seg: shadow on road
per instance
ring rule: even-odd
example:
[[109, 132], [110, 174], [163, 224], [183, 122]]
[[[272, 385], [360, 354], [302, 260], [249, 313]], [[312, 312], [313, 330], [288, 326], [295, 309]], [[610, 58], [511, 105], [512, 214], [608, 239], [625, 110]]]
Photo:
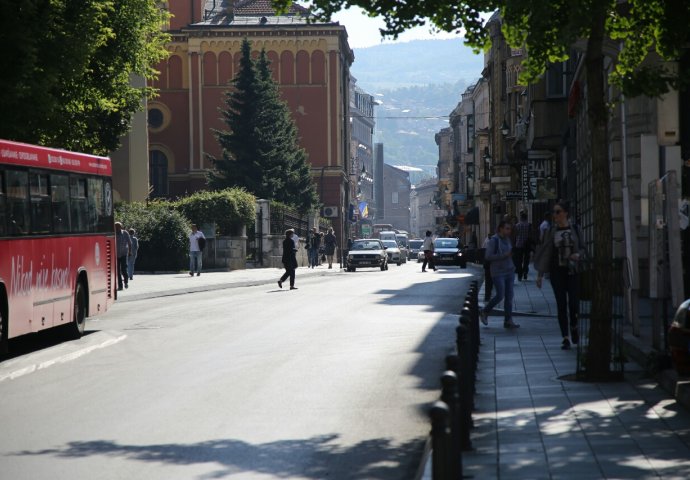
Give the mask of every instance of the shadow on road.
[[291, 478], [296, 477], [322, 480], [326, 478], [387, 480], [391, 479], [412, 478], [417, 469], [423, 448], [423, 441], [417, 440], [395, 445], [390, 439], [381, 438], [364, 441], [351, 446], [343, 446], [337, 442], [338, 435], [330, 434], [299, 440], [283, 440], [254, 445], [238, 439], [215, 440], [188, 444], [125, 445], [106, 440], [72, 442], [60, 448], [14, 453], [23, 456], [52, 456], [64, 458], [84, 458], [97, 455], [134, 461], [162, 463], [174, 465], [217, 464], [217, 470], [203, 478], [219, 478], [244, 472], [255, 472], [273, 475], [280, 478]]

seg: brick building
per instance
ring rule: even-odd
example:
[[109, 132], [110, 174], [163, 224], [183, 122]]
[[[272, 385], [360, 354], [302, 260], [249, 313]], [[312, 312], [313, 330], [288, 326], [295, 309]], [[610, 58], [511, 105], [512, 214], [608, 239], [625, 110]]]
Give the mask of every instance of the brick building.
[[[157, 66], [161, 75], [153, 85], [160, 90], [160, 95], [148, 103], [149, 149], [148, 166], [152, 197], [175, 197], [206, 188], [206, 170], [211, 167], [205, 154], [220, 157], [221, 151], [212, 129], [225, 129], [219, 109], [224, 107], [224, 93], [238, 70], [241, 44], [244, 38], [250, 40], [254, 53], [265, 48], [282, 97], [288, 104], [297, 126], [301, 145], [307, 150], [314, 180], [323, 204], [337, 206], [340, 220], [349, 201], [347, 192], [350, 153], [349, 130], [347, 119], [349, 99], [349, 68], [354, 59], [345, 28], [337, 23], [307, 23], [307, 10], [295, 4], [286, 15], [275, 15], [269, 0], [169, 0], [168, 5], [172, 16], [169, 27], [171, 42], [167, 45], [171, 57]], [[342, 222], [334, 218], [334, 224], [340, 233]]]

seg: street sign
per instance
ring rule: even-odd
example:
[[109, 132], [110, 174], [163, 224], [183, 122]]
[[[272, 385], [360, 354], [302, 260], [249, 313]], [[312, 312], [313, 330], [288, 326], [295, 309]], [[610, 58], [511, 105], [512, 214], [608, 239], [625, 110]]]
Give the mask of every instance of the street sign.
[[523, 192], [521, 191], [506, 191], [505, 194], [505, 200], [519, 200], [523, 199]]

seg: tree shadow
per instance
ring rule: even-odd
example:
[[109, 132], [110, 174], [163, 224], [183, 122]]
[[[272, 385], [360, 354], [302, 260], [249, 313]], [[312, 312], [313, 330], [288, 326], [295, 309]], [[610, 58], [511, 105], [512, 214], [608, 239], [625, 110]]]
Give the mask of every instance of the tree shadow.
[[254, 444], [238, 439], [225, 439], [186, 444], [175, 443], [144, 445], [127, 445], [108, 440], [72, 442], [58, 448], [30, 451], [14, 452], [20, 456], [51, 456], [63, 458], [79, 458], [102, 456], [140, 462], [160, 463], [174, 465], [213, 464], [214, 470], [200, 477], [206, 479], [215, 479], [245, 472], [254, 472], [268, 474], [281, 478], [302, 477], [321, 480], [326, 478], [387, 480], [391, 479], [412, 478], [418, 467], [424, 444], [423, 440], [412, 440], [399, 445], [389, 438], [380, 438], [363, 441], [351, 446], [343, 446], [337, 442], [338, 434], [329, 434], [304, 439], [282, 440], [258, 444]]

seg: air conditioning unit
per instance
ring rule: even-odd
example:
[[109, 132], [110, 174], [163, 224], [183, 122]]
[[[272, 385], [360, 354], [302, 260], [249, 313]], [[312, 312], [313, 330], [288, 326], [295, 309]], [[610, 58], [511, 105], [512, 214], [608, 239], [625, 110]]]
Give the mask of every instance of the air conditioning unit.
[[330, 218], [334, 218], [338, 217], [338, 212], [339, 210], [337, 206], [326, 206], [328, 207], [323, 207], [322, 214], [323, 217]]

